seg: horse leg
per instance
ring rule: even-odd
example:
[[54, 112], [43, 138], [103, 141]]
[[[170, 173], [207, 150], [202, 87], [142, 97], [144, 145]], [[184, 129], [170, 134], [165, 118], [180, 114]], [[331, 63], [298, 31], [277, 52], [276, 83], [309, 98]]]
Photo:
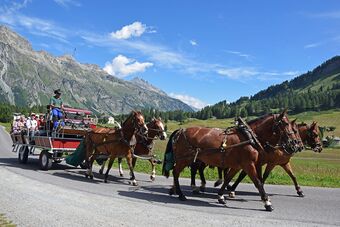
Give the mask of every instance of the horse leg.
[[251, 164], [242, 169], [246, 172], [253, 182], [255, 186], [258, 190], [262, 200], [264, 202], [266, 211], [272, 211], [273, 209], [272, 205], [264, 189], [263, 184], [259, 178], [257, 173], [256, 168], [254, 164]]
[[193, 164], [192, 162], [190, 166], [191, 174], [191, 183], [192, 193], [195, 194], [199, 194], [199, 188], [197, 187], [196, 186], [195, 180], [197, 172], [197, 170], [199, 167], [199, 163], [197, 162], [193, 162]]
[[133, 161], [131, 155], [129, 155], [126, 157], [130, 172], [130, 177], [131, 175], [130, 179], [133, 186], [137, 186], [138, 184], [135, 178], [134, 171], [133, 163], [132, 163]]
[[235, 198], [235, 191], [240, 182], [247, 176], [246, 172], [243, 170], [242, 170], [238, 177], [232, 186], [228, 186], [227, 189], [229, 192], [229, 197], [231, 198]]
[[103, 174], [106, 162], [106, 160], [104, 161], [103, 162], [99, 171], [100, 174]]
[[288, 174], [291, 178], [294, 183], [297, 193], [299, 196], [300, 197], [304, 197], [303, 191], [302, 191], [297, 182], [295, 175], [294, 175], [290, 164], [289, 162], [284, 165], [281, 165], [281, 166]]
[[85, 171], [85, 176], [86, 178], [90, 177], [88, 178], [93, 179], [93, 174], [92, 170], [94, 159], [95, 161], [95, 157], [96, 156], [92, 155], [89, 160], [88, 163], [88, 168], [86, 172]]
[[199, 173], [201, 181], [200, 191], [203, 192], [205, 192], [206, 182], [206, 180], [204, 174], [204, 169], [205, 169], [207, 165], [204, 163], [202, 161], [199, 167]]
[[264, 184], [270, 173], [274, 168], [275, 166], [274, 164], [270, 164], [268, 163], [266, 167], [265, 172], [264, 172], [262, 180], [263, 184]]
[[152, 182], [153, 181], [155, 180], [156, 172], [155, 167], [155, 163], [153, 159], [149, 159], [150, 165], [151, 163], [152, 171], [150, 178]]
[[175, 166], [174, 165], [173, 174], [174, 184], [172, 188], [170, 189], [169, 193], [170, 195], [174, 194], [178, 194], [181, 201], [185, 201], [187, 200], [185, 196], [182, 192], [180, 188], [179, 181], [179, 176], [182, 171], [185, 167], [189, 165], [189, 163], [185, 162], [177, 162]]
[[104, 182], [107, 183], [107, 179], [109, 174], [109, 172], [112, 167], [115, 157], [110, 157], [110, 159], [108, 165], [107, 170], [104, 177]]
[[224, 181], [220, 189], [219, 188], [218, 197], [218, 202], [221, 204], [226, 204], [226, 202], [224, 196], [223, 196], [225, 189], [234, 176], [236, 175], [239, 170], [240, 169], [236, 169], [230, 168], [230, 169], [226, 175], [225, 173], [224, 180]]
[[123, 172], [122, 163], [122, 159], [120, 156], [118, 159], [118, 166], [120, 177], [123, 177]]
[[228, 168], [223, 170], [222, 168], [218, 167], [218, 180], [214, 183], [214, 187], [216, 187], [222, 184], [223, 182], [222, 178], [223, 179], [222, 173], [223, 171], [225, 176], [226, 175], [228, 170], [229, 170]]

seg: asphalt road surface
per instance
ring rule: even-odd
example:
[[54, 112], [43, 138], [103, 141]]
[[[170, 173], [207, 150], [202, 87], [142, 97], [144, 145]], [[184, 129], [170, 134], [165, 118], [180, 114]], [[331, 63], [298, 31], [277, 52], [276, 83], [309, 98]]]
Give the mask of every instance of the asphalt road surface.
[[168, 196], [168, 190], [173, 182], [171, 178], [167, 179], [162, 176], [157, 176], [155, 182], [151, 182], [148, 175], [142, 174], [136, 174], [140, 186], [135, 187], [129, 184], [127, 170], [125, 177], [119, 177], [117, 170], [112, 170], [108, 183], [104, 183], [101, 175], [95, 173], [95, 178], [91, 180], [84, 177], [84, 170], [70, 167], [63, 163], [55, 165], [48, 171], [39, 170], [37, 157], [30, 157], [27, 165], [17, 163], [17, 155], [11, 152], [11, 138], [1, 127], [0, 132], [0, 212], [19, 226], [161, 226], [225, 226], [229, 225], [244, 226], [328, 226], [335, 225], [340, 226], [340, 189], [309, 187], [303, 187], [306, 197], [302, 198], [297, 197], [294, 186], [284, 186], [266, 185], [265, 188], [270, 197], [275, 210], [267, 213], [254, 186], [249, 184], [241, 184], [235, 199], [228, 199], [226, 207], [217, 203], [217, 189], [213, 188], [213, 183], [208, 181], [206, 193], [199, 195], [191, 195], [188, 179], [180, 179], [181, 187], [189, 200], [181, 203], [175, 196]]

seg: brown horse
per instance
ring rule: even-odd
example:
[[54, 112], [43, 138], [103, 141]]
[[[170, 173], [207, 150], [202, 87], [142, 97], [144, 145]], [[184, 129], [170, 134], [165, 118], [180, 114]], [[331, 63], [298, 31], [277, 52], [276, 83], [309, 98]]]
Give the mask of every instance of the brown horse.
[[[170, 194], [178, 193], [180, 200], [187, 200], [180, 188], [179, 181], [179, 176], [182, 170], [197, 159], [209, 165], [224, 168], [231, 168], [225, 178], [222, 186], [218, 193], [218, 201], [225, 205], [225, 199], [223, 195], [225, 188], [235, 174], [242, 169], [249, 175], [255, 186], [258, 189], [267, 211], [272, 211], [273, 208], [263, 187], [261, 176], [256, 168], [259, 154], [264, 152], [261, 145], [255, 142], [235, 127], [225, 131], [224, 130], [199, 127], [192, 127], [190, 128], [177, 130], [171, 135], [166, 149], [163, 166], [163, 175], [169, 177], [169, 172], [173, 167], [174, 185], [170, 190]], [[300, 149], [295, 135], [292, 131], [292, 128], [285, 111], [280, 114], [270, 114], [249, 122], [257, 136], [261, 144], [274, 147], [279, 146], [283, 147], [288, 151]]]
[[[261, 165], [267, 164], [265, 171], [263, 175], [263, 184], [275, 166], [280, 165], [286, 172], [292, 180], [295, 186], [298, 196], [304, 197], [303, 192], [298, 184], [295, 176], [293, 173], [292, 168], [290, 164], [290, 160], [294, 153], [288, 153], [280, 149], [278, 149], [273, 152], [269, 153], [263, 153], [265, 154], [259, 162], [260, 166]], [[322, 152], [322, 146], [319, 135], [319, 130], [316, 122], [313, 122], [310, 127], [306, 124], [302, 124], [296, 125], [295, 120], [291, 123], [293, 124], [293, 128], [295, 132], [299, 132], [301, 139], [305, 145], [310, 145], [314, 152]], [[239, 183], [243, 180], [246, 174], [243, 170], [237, 179], [232, 186], [228, 187], [228, 191], [230, 191], [229, 195], [233, 198], [235, 194], [235, 190]]]
[[131, 175], [132, 184], [137, 185], [134, 174], [133, 169], [132, 162], [132, 158], [133, 150], [136, 144], [135, 135], [138, 133], [143, 134], [147, 134], [147, 127], [144, 122], [144, 118], [141, 112], [132, 111], [132, 112], [122, 125], [122, 129], [95, 129], [91, 131], [85, 136], [86, 152], [86, 157], [88, 169], [85, 174], [86, 178], [90, 177], [91, 179], [93, 178], [92, 167], [94, 160], [101, 156], [109, 157], [110, 159], [106, 173], [105, 172], [104, 182], [107, 182], [108, 175], [113, 163], [114, 159], [117, 157], [126, 157], [130, 169]]
[[[136, 137], [137, 142], [136, 146], [134, 150], [132, 164], [134, 169], [137, 159], [137, 157], [141, 159], [149, 160], [150, 163], [152, 167], [152, 172], [150, 178], [153, 182], [155, 179], [156, 169], [155, 171], [156, 162], [152, 152], [154, 145], [155, 140], [158, 138], [161, 140], [165, 140], [167, 136], [164, 130], [164, 125], [161, 120], [160, 118], [153, 118], [152, 121], [147, 124], [148, 132], [148, 134], [146, 135], [137, 134]], [[118, 158], [118, 163], [120, 176], [123, 176], [123, 172], [121, 162], [122, 162], [122, 158]], [[105, 161], [99, 171], [100, 175], [101, 174], [103, 173], [105, 165]], [[147, 156], [149, 157], [144, 157]]]

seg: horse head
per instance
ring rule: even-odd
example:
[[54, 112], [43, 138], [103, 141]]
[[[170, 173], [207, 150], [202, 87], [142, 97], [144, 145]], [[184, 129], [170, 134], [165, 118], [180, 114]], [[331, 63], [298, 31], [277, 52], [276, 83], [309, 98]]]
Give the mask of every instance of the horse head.
[[[304, 149], [301, 138], [297, 130], [294, 131], [293, 126], [294, 128], [295, 120], [293, 123], [289, 121], [287, 114], [287, 109], [285, 109], [278, 117], [274, 117], [273, 134], [279, 136], [279, 142], [284, 151], [290, 154], [300, 151]], [[276, 116], [278, 115], [273, 115]]]
[[161, 140], [165, 140], [167, 137], [167, 135], [164, 129], [164, 125], [160, 118], [152, 118], [151, 123], [150, 121], [147, 125], [149, 133], [148, 137], [153, 138], [157, 137]]
[[319, 135], [320, 135], [319, 127], [317, 126], [317, 122], [312, 121], [314, 122], [308, 127], [307, 136], [306, 140], [309, 146], [311, 146], [311, 147], [314, 152], [319, 152], [319, 154], [322, 150], [322, 145], [321, 140]]
[[145, 123], [144, 118], [141, 112], [137, 111], [132, 111], [128, 118], [124, 122], [122, 127], [124, 127], [132, 129], [135, 132], [133, 133], [138, 133], [144, 135], [146, 135], [148, 131], [148, 129]]
[[290, 154], [299, 151], [303, 150], [303, 145], [299, 133], [294, 133], [292, 125], [287, 116], [287, 110], [285, 110], [280, 114], [268, 114], [253, 120], [247, 122], [257, 135], [260, 142], [266, 149], [283, 149], [285, 152]]

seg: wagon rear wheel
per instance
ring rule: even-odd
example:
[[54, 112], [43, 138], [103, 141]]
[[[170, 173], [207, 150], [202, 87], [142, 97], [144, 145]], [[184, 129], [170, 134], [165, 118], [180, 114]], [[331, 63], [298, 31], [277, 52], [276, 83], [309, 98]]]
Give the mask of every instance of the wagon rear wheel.
[[18, 159], [19, 163], [26, 164], [28, 160], [28, 156], [29, 150], [27, 146], [21, 146], [18, 153]]
[[51, 168], [52, 164], [52, 155], [47, 151], [49, 150], [43, 150], [40, 154], [39, 159], [40, 169], [43, 170], [47, 170]]

